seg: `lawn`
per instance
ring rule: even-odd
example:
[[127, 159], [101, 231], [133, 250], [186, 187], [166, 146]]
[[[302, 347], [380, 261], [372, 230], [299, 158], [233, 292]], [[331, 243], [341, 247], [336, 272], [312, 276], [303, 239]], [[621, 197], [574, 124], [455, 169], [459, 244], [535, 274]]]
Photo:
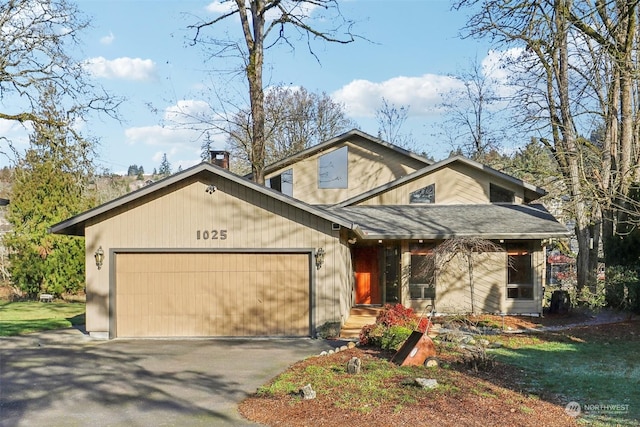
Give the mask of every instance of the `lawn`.
[[44, 330], [48, 330], [71, 327], [77, 325], [83, 325], [85, 322], [85, 303], [79, 303], [56, 302], [48, 303], [43, 303], [31, 301], [14, 302], [4, 301], [0, 301], [0, 336], [10, 336], [30, 333]]
[[[240, 405], [240, 411], [246, 418], [268, 425], [296, 426], [317, 425], [386, 426], [390, 425], [497, 426], [511, 425], [526, 426], [555, 425], [572, 426], [636, 426], [640, 415], [640, 320], [599, 326], [579, 327], [556, 332], [529, 334], [505, 334], [488, 338], [502, 343], [502, 348], [488, 351], [496, 359], [496, 367], [483, 372], [474, 372], [456, 359], [459, 353], [449, 344], [438, 344], [439, 356], [443, 362], [439, 368], [399, 367], [388, 361], [394, 354], [360, 347], [328, 356], [312, 357], [293, 366], [257, 391]], [[439, 386], [431, 391], [406, 384], [416, 377], [436, 379]], [[357, 375], [346, 374], [346, 362], [354, 356], [362, 359], [362, 372]], [[309, 383], [318, 394], [315, 400], [305, 401], [295, 392]], [[580, 403], [581, 414], [576, 419], [564, 410], [570, 402]]]
[[563, 332], [543, 334], [532, 340], [510, 340], [510, 347], [494, 350], [499, 361], [521, 368], [527, 374], [523, 381], [529, 391], [538, 394], [550, 393], [564, 398], [566, 402], [578, 402], [581, 406], [581, 421], [589, 425], [637, 425], [640, 415], [640, 340], [637, 322], [623, 322], [613, 326], [583, 327]]

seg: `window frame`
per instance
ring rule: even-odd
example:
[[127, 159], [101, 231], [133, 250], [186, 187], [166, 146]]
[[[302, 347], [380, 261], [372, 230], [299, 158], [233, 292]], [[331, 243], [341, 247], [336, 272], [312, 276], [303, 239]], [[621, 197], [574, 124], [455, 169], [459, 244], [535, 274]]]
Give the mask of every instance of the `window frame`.
[[[508, 203], [512, 204], [515, 203], [515, 192], [513, 191], [493, 183], [490, 183], [489, 194], [489, 199], [490, 203]], [[498, 198], [497, 196], [508, 196], [506, 197], [500, 197], [500, 200], [494, 200], [494, 195]], [[510, 200], [505, 200], [508, 198]]]
[[[409, 204], [435, 204], [436, 200], [436, 187], [434, 182], [430, 184], [414, 191], [409, 193]], [[414, 200], [414, 196], [418, 193], [424, 192], [430, 188], [430, 199], [427, 201], [424, 200], [424, 195], [422, 199], [418, 199]], [[417, 197], [419, 197], [423, 194], [418, 194]]]
[[[270, 177], [265, 180], [265, 185], [270, 188], [280, 192], [281, 193], [293, 197], [293, 167], [283, 171], [279, 174]], [[290, 175], [290, 178], [284, 179], [285, 174]], [[276, 179], [276, 186], [273, 186], [274, 182], [272, 180]], [[286, 189], [288, 191], [282, 191]], [[289, 185], [282, 185], [287, 184]]]
[[[534, 291], [535, 287], [534, 278], [533, 252], [531, 243], [527, 242], [514, 242], [506, 245], [507, 261], [507, 272], [506, 299], [511, 300], [519, 300], [530, 301], [535, 299]], [[518, 268], [523, 269], [528, 269], [525, 271], [519, 271]]]
[[[348, 189], [349, 173], [348, 161], [349, 155], [348, 147], [346, 145], [325, 153], [319, 156], [317, 160], [317, 185], [318, 189]], [[322, 171], [323, 168], [330, 168], [330, 170]], [[323, 160], [329, 164], [323, 165]], [[323, 180], [323, 174], [326, 175]]]
[[[435, 301], [436, 295], [437, 273], [434, 269], [427, 280], [420, 280], [425, 276], [418, 276], [418, 278], [414, 279], [414, 268], [415, 266], [414, 257], [435, 257], [434, 244], [415, 243], [410, 245], [409, 250], [410, 255], [409, 276], [408, 280], [409, 290], [409, 299], [414, 301], [427, 300]], [[414, 291], [419, 289], [419, 296], [415, 296]]]

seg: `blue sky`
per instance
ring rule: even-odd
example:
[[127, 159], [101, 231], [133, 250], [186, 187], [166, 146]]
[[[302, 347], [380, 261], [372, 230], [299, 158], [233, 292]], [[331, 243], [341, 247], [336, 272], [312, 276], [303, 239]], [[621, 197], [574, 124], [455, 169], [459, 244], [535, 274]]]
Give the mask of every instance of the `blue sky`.
[[[200, 46], [189, 46], [189, 37], [194, 34], [186, 26], [218, 15], [222, 9], [218, 1], [126, 0], [96, 1], [79, 0], [78, 6], [91, 19], [91, 27], [84, 35], [82, 50], [76, 54], [88, 62], [93, 78], [114, 94], [127, 98], [120, 111], [126, 121], [122, 123], [96, 118], [84, 124], [83, 132], [99, 138], [98, 165], [113, 172], [124, 173], [131, 164], [142, 165], [147, 173], [158, 167], [165, 152], [174, 171], [180, 166], [184, 168], [200, 161], [200, 142], [196, 132], [176, 127], [166, 120], [177, 105], [193, 109], [210, 100], [203, 96], [203, 88], [212, 86], [235, 93], [246, 92], [243, 79], [230, 80], [229, 75], [209, 75], [207, 69], [235, 69], [241, 64], [235, 59], [216, 59], [208, 63]], [[336, 101], [343, 103], [347, 112], [363, 131], [376, 135], [378, 127], [373, 115], [384, 97], [395, 106], [409, 106], [409, 119], [403, 128], [406, 133], [410, 132], [420, 149], [433, 154], [436, 159], [444, 157], [450, 148], [433, 136], [433, 124], [441, 120], [436, 108], [442, 101], [439, 95], [458, 82], [448, 76], [469, 67], [471, 59], [485, 60], [490, 45], [471, 39], [462, 40], [457, 36], [466, 19], [463, 13], [450, 11], [450, 0], [346, 0], [341, 2], [342, 14], [356, 21], [354, 31], [371, 41], [360, 40], [348, 45], [314, 44], [319, 63], [301, 43], [293, 51], [288, 47], [280, 47], [267, 51], [265, 61], [265, 82], [305, 87], [308, 91], [329, 93]], [[233, 17], [223, 25], [208, 28], [208, 34], [223, 38], [240, 36], [239, 22]], [[19, 135], [14, 126], [0, 124], [7, 135]], [[215, 139], [216, 148], [224, 149], [224, 138]], [[25, 138], [17, 138], [17, 147], [25, 146]], [[0, 165], [7, 163], [6, 159], [0, 159]]]

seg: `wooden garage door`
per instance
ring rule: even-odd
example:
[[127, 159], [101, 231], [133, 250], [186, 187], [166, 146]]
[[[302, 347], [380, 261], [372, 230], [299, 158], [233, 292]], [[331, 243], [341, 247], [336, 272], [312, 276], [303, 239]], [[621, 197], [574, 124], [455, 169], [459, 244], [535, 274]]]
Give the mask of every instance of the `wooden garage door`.
[[309, 289], [310, 279], [309, 254], [219, 253], [129, 253], [116, 255], [116, 335], [120, 337], [229, 336], [309, 336]]

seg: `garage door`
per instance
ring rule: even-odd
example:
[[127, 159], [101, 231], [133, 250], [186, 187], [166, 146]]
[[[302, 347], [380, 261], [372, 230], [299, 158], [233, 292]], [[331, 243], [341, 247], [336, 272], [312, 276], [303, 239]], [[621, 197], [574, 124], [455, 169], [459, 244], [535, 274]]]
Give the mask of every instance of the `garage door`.
[[115, 313], [117, 337], [247, 336], [309, 336], [310, 277], [308, 254], [282, 253], [275, 254], [253, 253], [122, 253], [116, 255]]

